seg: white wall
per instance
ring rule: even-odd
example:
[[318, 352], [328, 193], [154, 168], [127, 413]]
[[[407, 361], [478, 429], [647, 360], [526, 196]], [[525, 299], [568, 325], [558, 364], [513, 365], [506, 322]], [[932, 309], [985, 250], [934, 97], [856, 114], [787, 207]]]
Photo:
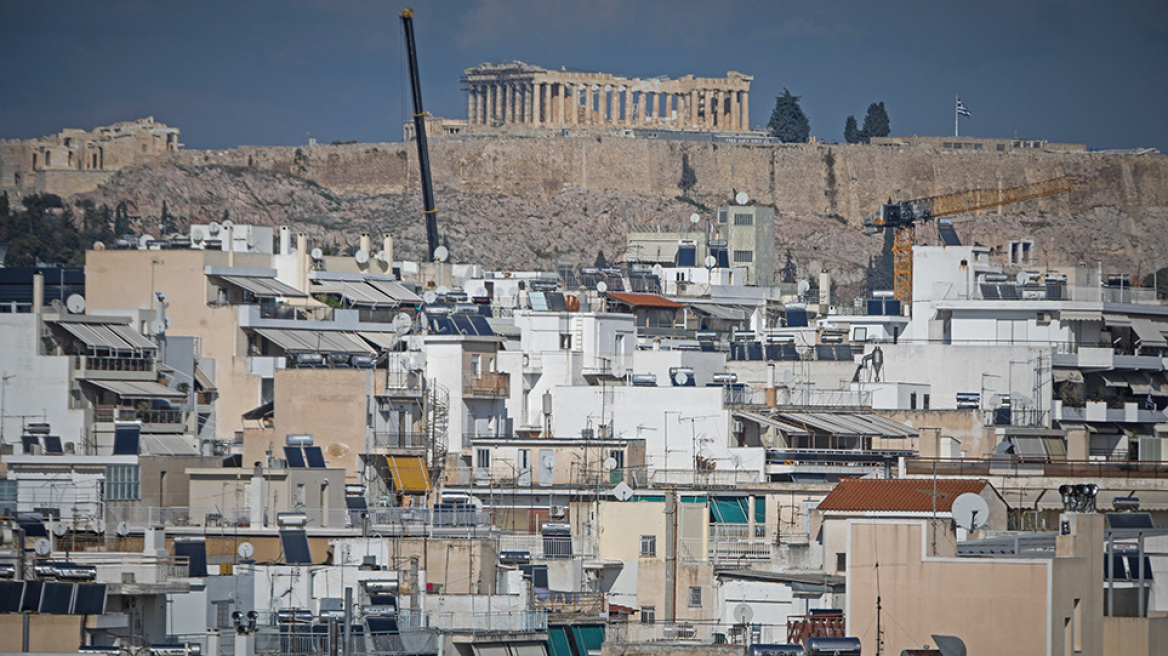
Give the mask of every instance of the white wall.
[[[39, 325], [37, 316], [30, 314], [0, 314], [0, 377], [6, 378], [6, 382], [0, 383], [3, 387], [2, 432], [5, 443], [19, 445], [24, 422], [48, 421], [51, 425], [51, 433], [60, 436], [63, 443], [75, 443], [79, 454], [84, 428], [84, 410], [69, 408], [71, 367], [70, 358], [65, 356], [39, 356]], [[15, 453], [22, 453], [18, 445]]]
[[[983, 407], [989, 408], [991, 396], [1013, 394], [1015, 399], [1048, 412], [1051, 407], [1051, 350], [1017, 345], [992, 346], [919, 344], [881, 345], [885, 357], [881, 381], [925, 384], [931, 388], [931, 409], [955, 409], [957, 392], [983, 392]], [[1042, 360], [1041, 374], [1036, 374], [1040, 356]]]

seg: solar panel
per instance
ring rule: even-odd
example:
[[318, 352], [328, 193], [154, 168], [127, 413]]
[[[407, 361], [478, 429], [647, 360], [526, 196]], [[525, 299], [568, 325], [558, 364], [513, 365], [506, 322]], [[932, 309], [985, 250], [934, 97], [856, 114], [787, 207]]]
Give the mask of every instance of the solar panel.
[[56, 582], [42, 582], [42, 591], [38, 608], [38, 612], [44, 614], [70, 614], [75, 586], [73, 584]]
[[281, 530], [280, 535], [284, 558], [286, 564], [301, 565], [311, 565], [312, 561], [306, 530]]
[[[564, 295], [563, 293], [555, 292], [550, 292], [545, 294], [548, 308], [551, 311], [566, 312], [568, 310]], [[610, 285], [610, 289], [614, 290]]]
[[22, 435], [21, 437], [23, 448], [23, 452], [25, 455], [32, 454], [37, 446], [39, 446], [39, 437], [35, 435]]
[[368, 508], [367, 503], [365, 498], [360, 496], [348, 496], [346, 499], [346, 505], [349, 510], [367, 510]]
[[983, 299], [999, 299], [1000, 297], [998, 291], [997, 286], [993, 284], [979, 284]]
[[62, 442], [60, 436], [50, 435], [44, 435], [44, 453], [49, 454], [63, 454]]
[[42, 537], [49, 537], [45, 525], [42, 523], [21, 523], [20, 525], [24, 530], [25, 538]]
[[119, 426], [115, 428], [113, 455], [139, 455], [139, 446], [140, 426], [136, 425], [131, 426]]
[[945, 246], [957, 246], [961, 245], [960, 239], [952, 226], [938, 226], [938, 232], [940, 239]]
[[377, 594], [370, 596], [370, 604], [376, 606], [387, 606], [396, 607], [396, 596], [392, 594]]
[[787, 309], [786, 311], [787, 327], [804, 327], [808, 326], [808, 318], [806, 310], [802, 309]]
[[677, 267], [691, 267], [695, 266], [696, 260], [696, 247], [690, 246], [683, 247], [680, 247], [677, 252]]
[[450, 320], [456, 332], [462, 335], [476, 335], [475, 331], [468, 317], [461, 315], [455, 315], [450, 317]]
[[306, 466], [303, 454], [301, 447], [295, 446], [284, 446], [285, 459], [289, 468], [305, 468]]
[[1021, 298], [1017, 285], [1002, 284], [1004, 285], [998, 285], [999, 293], [1001, 298], [1007, 300], [1017, 300]]
[[481, 336], [494, 336], [495, 334], [485, 316], [472, 316], [470, 319], [471, 323], [474, 328], [476, 333]]
[[0, 581], [0, 613], [15, 613], [20, 612], [23, 597], [25, 581]]
[[1154, 529], [1155, 527], [1150, 513], [1140, 512], [1133, 512], [1131, 513], [1106, 513], [1106, 520], [1108, 528], [1117, 529]]
[[835, 351], [833, 346], [818, 344], [815, 346], [816, 358], [819, 360], [835, 360]]
[[398, 633], [399, 631], [396, 618], [390, 617], [368, 616], [366, 620], [371, 634], [375, 634]]
[[749, 342], [747, 345], [747, 359], [752, 360], [759, 361], [763, 360], [763, 350], [761, 342]]
[[74, 601], [72, 614], [79, 615], [101, 615], [105, 613], [107, 594], [107, 585], [103, 583], [95, 583], [91, 584], [78, 584]]
[[174, 543], [174, 553], [175, 557], [184, 556], [188, 558], [188, 576], [193, 577], [205, 577], [208, 575], [207, 570], [207, 561], [205, 541], [201, 540], [181, 541], [177, 539]]
[[20, 611], [38, 611], [43, 584], [41, 581], [26, 581], [23, 592], [23, 596], [20, 605]]
[[885, 303], [885, 314], [888, 316], [899, 316], [902, 314], [901, 309], [901, 301], [898, 299], [888, 299]]
[[849, 361], [854, 359], [851, 347], [846, 345], [835, 345], [835, 359], [839, 361]]
[[325, 460], [320, 446], [307, 446], [303, 448], [308, 468], [326, 468]]

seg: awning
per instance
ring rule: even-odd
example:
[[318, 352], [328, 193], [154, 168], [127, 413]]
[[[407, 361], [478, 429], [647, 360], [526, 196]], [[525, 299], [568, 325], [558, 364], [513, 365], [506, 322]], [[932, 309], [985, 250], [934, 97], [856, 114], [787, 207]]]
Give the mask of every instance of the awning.
[[386, 456], [388, 466], [396, 489], [405, 493], [427, 493], [431, 488], [428, 474], [423, 458], [419, 456]]
[[680, 309], [685, 307], [683, 304], [675, 302], [656, 294], [623, 292], [608, 292], [607, 297], [633, 307], [642, 308], [655, 308]]
[[1102, 321], [1103, 317], [1102, 313], [1098, 311], [1076, 310], [1060, 310], [1060, 317], [1062, 321]]
[[307, 294], [272, 277], [261, 277], [241, 276], [219, 275], [221, 280], [251, 293], [256, 297], [267, 298], [283, 297], [288, 298], [307, 298]]
[[1069, 382], [1079, 384], [1084, 383], [1084, 378], [1082, 372], [1076, 369], [1055, 369], [1053, 372], [1053, 379], [1057, 382]]
[[244, 413], [243, 412], [242, 419], [249, 420], [260, 420], [272, 417], [274, 414], [274, 402], [270, 401]]
[[747, 314], [743, 309], [724, 307], [712, 304], [696, 303], [689, 307], [715, 318], [733, 321], [745, 321], [747, 318]]
[[712, 521], [717, 523], [740, 524], [748, 524], [747, 518], [748, 500], [744, 497], [736, 497], [738, 498], [716, 499], [710, 499], [710, 509]]
[[157, 346], [152, 342], [125, 324], [85, 323], [59, 322], [57, 324], [92, 349], [106, 349], [114, 351], [136, 351], [157, 350]]
[[385, 295], [393, 299], [400, 304], [420, 304], [424, 301], [422, 298], [398, 282], [368, 279], [366, 283]]
[[809, 433], [803, 428], [760, 414], [748, 412], [733, 412], [735, 417], [773, 428], [785, 435], [805, 435]]
[[876, 436], [894, 438], [912, 437], [917, 435], [916, 430], [874, 414], [862, 413], [831, 413], [827, 412], [807, 413], [779, 413], [778, 419], [785, 422], [800, 425], [819, 432], [845, 436]]
[[336, 331], [323, 331], [263, 328], [265, 329], [254, 329], [257, 334], [276, 344], [289, 353], [349, 353], [370, 354], [374, 352], [372, 348], [359, 339], [352, 333]]
[[1164, 336], [1164, 331], [1168, 329], [1168, 324], [1163, 323], [1149, 319], [1136, 317], [1131, 320], [1131, 324], [1139, 339], [1142, 347], [1168, 347], [1168, 341]]
[[1107, 371], [1100, 374], [1100, 375], [1104, 382], [1105, 386], [1110, 387], [1124, 388], [1130, 386], [1127, 378], [1123, 372], [1115, 371]]
[[158, 398], [183, 400], [187, 398], [187, 394], [155, 382], [143, 381], [87, 380], [85, 382], [114, 393], [120, 397], [128, 399], [149, 399]]
[[383, 293], [376, 288], [364, 282], [332, 281], [316, 281], [310, 290], [314, 293], [337, 294], [343, 297], [349, 305], [364, 307], [396, 307], [399, 303], [393, 298]]
[[200, 453], [194, 446], [178, 435], [148, 435], [141, 435], [141, 455], [185, 455], [196, 456]]
[[199, 388], [206, 392], [216, 391], [216, 388], [214, 384], [203, 370], [196, 364], [194, 371], [194, 379]]
[[391, 333], [370, 332], [362, 331], [357, 334], [379, 350], [392, 350], [400, 343], [401, 339], [397, 334]]
[[1125, 315], [1109, 314], [1104, 314], [1103, 316], [1104, 322], [1107, 327], [1132, 327], [1132, 322], [1131, 318]]

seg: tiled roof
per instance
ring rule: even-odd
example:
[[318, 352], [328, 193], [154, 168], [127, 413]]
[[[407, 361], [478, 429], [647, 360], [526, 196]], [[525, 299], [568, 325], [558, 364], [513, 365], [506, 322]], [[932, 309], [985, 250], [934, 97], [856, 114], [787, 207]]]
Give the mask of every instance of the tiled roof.
[[608, 292], [606, 296], [634, 307], [680, 308], [686, 307], [684, 305], [654, 294], [640, 293], [614, 292]]
[[844, 479], [818, 506], [818, 510], [850, 511], [930, 512], [934, 510], [933, 499], [936, 490], [936, 512], [949, 512], [955, 499], [963, 493], [979, 493], [989, 484], [984, 480], [965, 480], [959, 479], [937, 480], [923, 479]]

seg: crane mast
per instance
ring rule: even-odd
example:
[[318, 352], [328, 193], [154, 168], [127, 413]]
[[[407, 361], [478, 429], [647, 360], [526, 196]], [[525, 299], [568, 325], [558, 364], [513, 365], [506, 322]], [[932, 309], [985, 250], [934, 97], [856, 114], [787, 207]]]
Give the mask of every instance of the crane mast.
[[1072, 177], [1062, 176], [1032, 184], [1004, 189], [976, 189], [917, 199], [895, 202], [890, 201], [880, 206], [875, 217], [864, 217], [864, 232], [870, 235], [890, 228], [894, 231], [892, 250], [894, 257], [894, 296], [911, 311], [912, 293], [912, 251], [915, 240], [915, 229], [918, 224], [941, 217], [1014, 203], [1073, 190]]
[[423, 196], [423, 204], [428, 250], [427, 259], [433, 259], [439, 246], [439, 237], [436, 206], [433, 191], [425, 123], [425, 112], [423, 108], [415, 41], [412, 22], [413, 12], [411, 8], [405, 8], [399, 14], [403, 25], [408, 59], [413, 105], [413, 117], [418, 154]]

